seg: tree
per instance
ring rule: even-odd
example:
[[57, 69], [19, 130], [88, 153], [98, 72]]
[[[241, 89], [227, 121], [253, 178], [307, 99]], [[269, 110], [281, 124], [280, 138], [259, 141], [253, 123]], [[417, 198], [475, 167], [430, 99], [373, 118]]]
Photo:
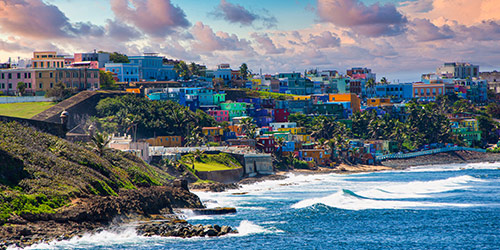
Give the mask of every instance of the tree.
[[99, 51], [99, 53], [106, 53], [110, 55], [110, 61], [111, 61], [115, 63], [129, 63], [130, 61], [127, 55], [116, 52], [110, 53], [111, 52], [107, 52]]
[[481, 131], [482, 141], [486, 142], [487, 143], [497, 143], [498, 141], [498, 137], [496, 134], [496, 130], [499, 128], [494, 120], [488, 116], [482, 115], [477, 118], [479, 131]]
[[107, 147], [111, 140], [111, 136], [110, 138], [107, 134], [103, 133], [96, 132], [91, 138], [91, 143], [92, 141], [93, 146], [97, 153], [102, 157], [108, 148]]
[[75, 91], [74, 89], [70, 88], [66, 88], [66, 86], [61, 82], [57, 82], [54, 87], [48, 90], [47, 91], [45, 95], [47, 97], [52, 97], [56, 99], [56, 101], [60, 101], [68, 97], [74, 93]]
[[387, 79], [385, 78], [387, 77], [382, 77], [380, 81], [380, 83], [384, 85], [388, 83]]
[[23, 96], [25, 92], [27, 87], [26, 84], [27, 83], [22, 82], [18, 82], [17, 85], [17, 89], [20, 95]]
[[240, 67], [240, 75], [243, 80], [247, 80], [249, 73], [248, 67], [246, 63], [243, 63]]
[[114, 80], [112, 72], [107, 71], [99, 70], [99, 76], [100, 84], [100, 88], [106, 90], [114, 90], [118, 89], [118, 86]]
[[241, 119], [240, 124], [242, 127], [242, 131], [245, 135], [246, 138], [251, 139], [255, 139], [256, 135], [255, 136], [256, 130], [256, 126], [253, 122], [253, 118], [248, 117], [246, 118]]
[[174, 65], [174, 69], [180, 77], [184, 80], [188, 80], [190, 77], [190, 71], [188, 65], [183, 61], [179, 61], [178, 63]]

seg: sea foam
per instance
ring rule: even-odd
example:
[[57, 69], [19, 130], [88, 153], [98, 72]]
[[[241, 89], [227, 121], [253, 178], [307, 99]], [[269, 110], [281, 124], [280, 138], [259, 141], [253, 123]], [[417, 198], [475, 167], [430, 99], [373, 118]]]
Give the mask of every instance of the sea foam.
[[298, 209], [303, 208], [310, 207], [317, 204], [324, 204], [324, 205], [336, 208], [350, 210], [382, 209], [397, 209], [418, 208], [441, 207], [469, 207], [474, 205], [470, 204], [440, 203], [411, 201], [383, 200], [370, 199], [359, 195], [349, 190], [344, 189], [325, 197], [306, 199], [292, 205], [292, 208]]

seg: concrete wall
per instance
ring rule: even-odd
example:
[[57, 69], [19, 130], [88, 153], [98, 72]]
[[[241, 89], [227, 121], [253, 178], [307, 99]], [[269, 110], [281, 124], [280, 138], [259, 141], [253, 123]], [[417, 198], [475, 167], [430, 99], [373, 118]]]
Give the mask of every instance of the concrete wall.
[[245, 173], [246, 175], [251, 177], [256, 175], [259, 174], [265, 175], [274, 174], [272, 162], [272, 158], [270, 155], [264, 154], [258, 154], [254, 155], [245, 155], [244, 157], [245, 165], [244, 163]]
[[0, 97], [0, 104], [10, 103], [14, 103], [33, 102], [50, 102], [54, 100], [51, 98], [47, 98], [43, 96], [23, 96], [21, 97]]
[[42, 121], [27, 119], [19, 118], [4, 116], [0, 116], [0, 122], [10, 122], [14, 121], [26, 126], [32, 127], [43, 132], [51, 134], [57, 136], [61, 138], [65, 138], [65, 137], [67, 130], [62, 124]]
[[196, 173], [198, 177], [204, 180], [211, 180], [223, 183], [231, 183], [238, 182], [243, 177], [244, 173], [244, 172], [243, 168], [238, 168], [236, 169], [227, 170], [213, 171], [197, 171]]

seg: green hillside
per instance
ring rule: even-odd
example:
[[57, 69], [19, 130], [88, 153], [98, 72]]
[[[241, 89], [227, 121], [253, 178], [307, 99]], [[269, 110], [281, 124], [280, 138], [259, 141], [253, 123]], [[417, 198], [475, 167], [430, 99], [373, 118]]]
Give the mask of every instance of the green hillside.
[[18, 214], [27, 213], [54, 212], [57, 208], [68, 204], [72, 198], [94, 195], [116, 195], [120, 189], [134, 189], [141, 186], [163, 185], [173, 178], [162, 170], [148, 165], [138, 158], [128, 153], [109, 151], [100, 156], [88, 146], [81, 146], [21, 125], [15, 122], [6, 123], [0, 122], [0, 226], [13, 213]]

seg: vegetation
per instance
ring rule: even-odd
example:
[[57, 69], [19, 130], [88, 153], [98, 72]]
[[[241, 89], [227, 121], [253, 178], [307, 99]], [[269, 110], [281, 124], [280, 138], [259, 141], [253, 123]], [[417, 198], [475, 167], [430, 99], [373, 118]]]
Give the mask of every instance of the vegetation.
[[99, 76], [100, 84], [100, 88], [104, 90], [114, 90], [118, 89], [118, 86], [114, 80], [112, 72], [108, 72], [101, 70], [99, 70]]
[[172, 177], [162, 170], [148, 165], [134, 155], [122, 152], [104, 151], [102, 155], [97, 154], [89, 147], [74, 144], [54, 136], [43, 133], [15, 122], [6, 123], [0, 122], [0, 161], [3, 165], [0, 169], [0, 225], [12, 214], [33, 213], [49, 213], [69, 202], [73, 198], [91, 195], [116, 195], [120, 189], [134, 189], [139, 186], [152, 185], [161, 185], [167, 183]]
[[123, 133], [130, 132], [132, 128], [137, 128], [137, 136], [140, 138], [157, 136], [176, 135], [186, 137], [191, 136], [197, 126], [201, 132], [201, 127], [217, 126], [217, 123], [213, 117], [200, 110], [193, 112], [177, 103], [170, 101], [152, 101], [144, 97], [133, 95], [119, 96], [121, 97], [108, 98], [101, 100], [96, 107], [99, 117], [93, 120], [101, 130], [110, 133], [114, 133], [118, 132]]
[[192, 168], [196, 171], [210, 171], [227, 170], [242, 167], [240, 163], [233, 157], [228, 154], [224, 153], [214, 154], [205, 154], [201, 152], [196, 152], [182, 156], [180, 162]]
[[241, 79], [246, 80], [248, 77], [250, 72], [246, 63], [244, 63], [240, 66], [239, 71]]
[[45, 97], [52, 97], [57, 101], [61, 101], [69, 97], [75, 93], [76, 93], [76, 89], [72, 88], [67, 88], [64, 83], [60, 82], [57, 82], [54, 87], [46, 91]]
[[18, 82], [17, 85], [17, 89], [19, 93], [21, 96], [24, 95], [25, 92], [27, 87], [26, 84], [27, 83], [22, 82]]
[[258, 91], [249, 89], [245, 89], [246, 95], [248, 96], [265, 99], [270, 99], [268, 98], [279, 100], [292, 100], [294, 95], [290, 94], [286, 94], [270, 92], [266, 91]]
[[0, 115], [23, 118], [30, 118], [46, 110], [55, 105], [55, 103], [51, 102], [28, 102], [24, 103], [16, 103], [0, 104]]
[[99, 53], [106, 53], [110, 55], [110, 61], [114, 62], [115, 63], [129, 63], [130, 61], [127, 55], [116, 52], [107, 52], [99, 51]]
[[188, 80], [192, 76], [204, 76], [205, 71], [203, 71], [201, 66], [193, 62], [192, 61], [189, 65], [184, 61], [180, 61], [174, 65], [174, 69], [180, 77], [184, 80]]

